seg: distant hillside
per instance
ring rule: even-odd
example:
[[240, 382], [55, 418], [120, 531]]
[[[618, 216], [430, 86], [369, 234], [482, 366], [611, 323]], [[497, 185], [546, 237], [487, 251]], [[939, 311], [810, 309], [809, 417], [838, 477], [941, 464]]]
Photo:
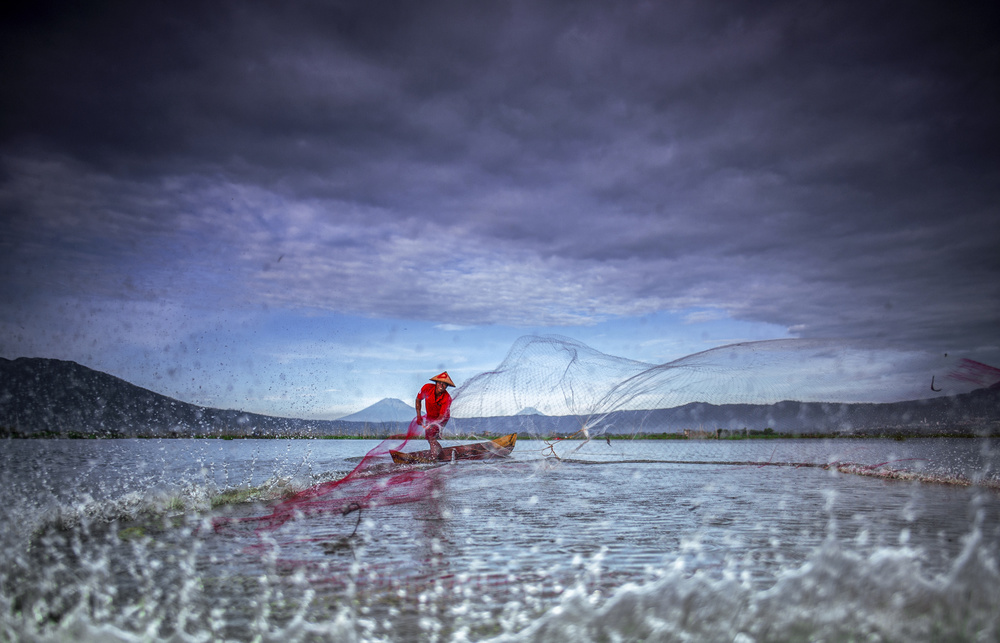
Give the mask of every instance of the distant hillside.
[[415, 418], [416, 414], [414, 405], [409, 405], [399, 399], [391, 398], [384, 398], [378, 402], [356, 413], [340, 418], [341, 421], [362, 422], [409, 422]]
[[[67, 361], [34, 358], [0, 359], [0, 435], [26, 436], [169, 437], [214, 436], [312, 437], [345, 435], [383, 437], [404, 432], [414, 412], [406, 403], [389, 397], [356, 414], [332, 422], [271, 417], [234, 410], [221, 410], [192, 405], [140, 388], [113, 376]], [[601, 419], [601, 429], [613, 434], [670, 433], [692, 430], [760, 431], [769, 427], [778, 433], [805, 434], [1000, 434], [1000, 385], [966, 394], [887, 404], [812, 403], [789, 401], [768, 405], [718, 405], [696, 403], [668, 409], [616, 412]], [[534, 435], [572, 435], [589, 419], [575, 416], [545, 417], [529, 406], [513, 417], [455, 418], [445, 432], [483, 435], [516, 432]]]
[[280, 418], [234, 410], [221, 410], [192, 405], [136, 386], [118, 378], [70, 361], [36, 358], [0, 359], [0, 431], [9, 435], [33, 436], [37, 435], [122, 437], [249, 436], [293, 436], [356, 435], [374, 432], [364, 425], [346, 421], [320, 421]]
[[693, 403], [674, 408], [613, 413], [607, 419], [609, 433], [656, 432], [677, 432], [686, 429], [714, 431], [720, 429], [731, 431], [772, 429], [776, 432], [790, 434], [922, 434], [989, 433], [1000, 434], [1000, 389], [994, 387], [959, 395], [893, 403], [842, 403], [785, 401], [769, 405], [734, 404], [720, 405]]

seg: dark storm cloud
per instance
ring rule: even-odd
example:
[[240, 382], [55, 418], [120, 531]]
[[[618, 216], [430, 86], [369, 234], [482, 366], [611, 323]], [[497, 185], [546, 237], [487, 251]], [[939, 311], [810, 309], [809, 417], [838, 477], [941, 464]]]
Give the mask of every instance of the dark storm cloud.
[[[1000, 194], [997, 10], [984, 3], [706, 3], [233, 2], [32, 4], [7, 14], [0, 37], [3, 179], [0, 196], [10, 232], [4, 269], [17, 276], [8, 292], [97, 289], [110, 296], [156, 299], [198, 273], [198, 288], [282, 304], [399, 317], [436, 315], [455, 323], [559, 324], [688, 307], [722, 308], [737, 318], [777, 323], [804, 335], [873, 336], [930, 346], [995, 345], [1000, 310], [998, 205]], [[449, 286], [425, 275], [428, 264], [445, 266]]]

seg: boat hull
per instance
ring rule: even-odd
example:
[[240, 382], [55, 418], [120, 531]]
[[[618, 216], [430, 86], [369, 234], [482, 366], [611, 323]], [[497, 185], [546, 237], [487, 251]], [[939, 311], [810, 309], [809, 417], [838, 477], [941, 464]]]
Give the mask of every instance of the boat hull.
[[499, 437], [491, 441], [478, 443], [444, 447], [436, 460], [432, 458], [429, 450], [414, 452], [389, 451], [393, 461], [398, 464], [419, 464], [457, 460], [483, 460], [492, 458], [508, 456], [515, 446], [517, 433]]

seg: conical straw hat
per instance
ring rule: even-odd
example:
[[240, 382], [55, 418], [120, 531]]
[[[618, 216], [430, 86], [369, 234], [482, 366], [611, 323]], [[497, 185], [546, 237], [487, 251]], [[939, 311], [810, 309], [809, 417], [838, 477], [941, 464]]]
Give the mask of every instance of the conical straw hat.
[[450, 386], [454, 387], [456, 386], [446, 371], [434, 377], [430, 378], [430, 380], [435, 382], [439, 381], [444, 383]]

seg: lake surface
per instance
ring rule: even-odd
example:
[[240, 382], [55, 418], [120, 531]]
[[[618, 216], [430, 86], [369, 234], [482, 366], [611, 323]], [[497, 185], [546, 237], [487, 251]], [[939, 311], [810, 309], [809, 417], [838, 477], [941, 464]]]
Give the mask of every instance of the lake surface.
[[[999, 640], [1000, 629], [1000, 441], [980, 439], [830, 440], [659, 441], [519, 442], [511, 458], [495, 462], [465, 462], [413, 469], [362, 458], [381, 443], [358, 440], [8, 440], [0, 455], [0, 476], [5, 492], [0, 580], [0, 640], [338, 640], [595, 640]], [[337, 484], [363, 461], [364, 470]]]

